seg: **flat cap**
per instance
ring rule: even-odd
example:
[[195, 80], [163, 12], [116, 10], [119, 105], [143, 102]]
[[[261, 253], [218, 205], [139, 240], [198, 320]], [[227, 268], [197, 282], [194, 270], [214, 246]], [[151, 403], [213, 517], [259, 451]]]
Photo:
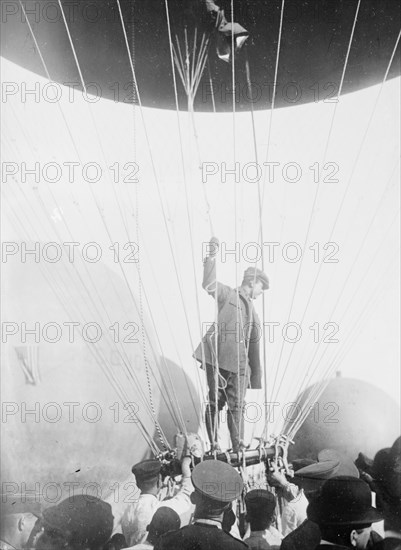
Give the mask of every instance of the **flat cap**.
[[104, 544], [110, 538], [113, 528], [113, 517], [111, 505], [95, 497], [86, 495], [75, 495], [64, 500], [57, 505], [44, 510], [43, 515], [43, 522], [45, 530], [48, 529], [60, 531], [70, 543], [92, 546]]
[[197, 465], [192, 472], [192, 482], [196, 491], [212, 500], [223, 503], [228, 503], [240, 497], [243, 489], [243, 484], [242, 479], [238, 472], [230, 465], [217, 460], [205, 460]]
[[244, 274], [243, 279], [247, 281], [251, 281], [256, 279], [261, 281], [263, 285], [263, 290], [267, 290], [269, 287], [269, 281], [267, 275], [260, 269], [254, 267], [250, 267], [245, 270]]
[[161, 471], [162, 466], [160, 461], [152, 459], [148, 459], [136, 464], [132, 468], [132, 473], [134, 474], [137, 481], [150, 481], [158, 477]]

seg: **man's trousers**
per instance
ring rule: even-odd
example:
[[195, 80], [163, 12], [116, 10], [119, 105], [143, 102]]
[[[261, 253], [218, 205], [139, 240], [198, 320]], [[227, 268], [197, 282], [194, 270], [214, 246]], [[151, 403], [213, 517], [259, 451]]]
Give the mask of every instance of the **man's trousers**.
[[[216, 367], [206, 363], [206, 370], [209, 393], [209, 403], [206, 409], [206, 425], [209, 438], [212, 448], [217, 442], [217, 437], [219, 425], [218, 419], [219, 413], [227, 402], [228, 410], [227, 420], [231, 439], [233, 451], [238, 451], [241, 442], [243, 444], [244, 432], [244, 425], [243, 410], [246, 391], [249, 385], [250, 377], [250, 369], [248, 365], [244, 368], [241, 368], [238, 373], [220, 369], [216, 377]], [[216, 412], [216, 383], [217, 385], [217, 415]]]

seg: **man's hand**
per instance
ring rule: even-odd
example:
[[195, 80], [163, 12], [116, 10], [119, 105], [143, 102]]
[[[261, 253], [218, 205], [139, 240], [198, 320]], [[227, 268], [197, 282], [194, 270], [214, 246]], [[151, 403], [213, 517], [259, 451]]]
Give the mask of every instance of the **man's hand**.
[[214, 236], [212, 236], [209, 242], [209, 255], [210, 257], [214, 257], [217, 255], [219, 248], [220, 243], [218, 238]]
[[190, 467], [192, 463], [191, 457], [190, 457], [187, 456], [183, 458], [181, 462], [181, 468], [183, 477], [190, 477], [191, 475], [191, 471]]
[[285, 475], [285, 474], [278, 470], [277, 466], [273, 466], [270, 472], [269, 471], [268, 480], [269, 484], [276, 487], [284, 487], [288, 486], [289, 483]]

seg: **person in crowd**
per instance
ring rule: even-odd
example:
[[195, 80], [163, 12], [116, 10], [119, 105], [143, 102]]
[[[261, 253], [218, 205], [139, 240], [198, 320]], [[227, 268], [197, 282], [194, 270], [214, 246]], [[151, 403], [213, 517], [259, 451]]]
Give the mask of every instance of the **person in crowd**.
[[194, 356], [206, 370], [209, 393], [205, 417], [208, 436], [213, 450], [220, 450], [218, 443], [218, 412], [222, 410], [226, 403], [228, 407], [228, 417], [227, 421], [231, 439], [232, 448], [235, 453], [245, 448], [243, 410], [246, 390], [249, 386], [255, 389], [261, 389], [261, 369], [259, 348], [260, 332], [260, 323], [252, 303], [265, 290], [269, 288], [269, 281], [264, 272], [259, 269], [251, 267], [245, 271], [241, 287], [234, 289], [216, 281], [216, 257], [219, 246], [218, 238], [213, 237], [209, 244], [209, 252], [204, 261], [203, 288], [217, 300], [218, 313], [217, 328], [214, 322], [195, 351]]
[[[325, 481], [337, 475], [346, 475], [358, 478], [359, 473], [357, 468], [349, 458], [330, 449], [326, 449], [321, 451], [318, 455], [318, 460], [300, 468], [295, 472], [294, 481], [302, 490], [308, 502], [311, 502], [319, 493]], [[307, 517], [302, 523], [291, 532], [285, 535], [281, 545], [281, 550], [311, 550], [320, 542], [321, 536], [319, 526]]]
[[251, 532], [249, 537], [244, 540], [248, 547], [255, 550], [276, 549], [280, 547], [282, 536], [276, 528], [272, 524], [275, 518], [276, 502], [276, 496], [271, 492], [264, 489], [255, 489], [248, 492], [245, 497], [246, 513], [246, 519], [250, 525]]
[[401, 550], [401, 438], [398, 438], [390, 449], [386, 449], [378, 452], [374, 458], [373, 473], [375, 485], [378, 497], [377, 504], [384, 516], [384, 539], [373, 546], [373, 550]]
[[180, 528], [181, 522], [177, 513], [173, 509], [163, 506], [158, 508], [153, 516], [151, 521], [147, 528], [148, 533], [147, 538], [144, 542], [126, 549], [127, 550], [148, 550], [153, 549], [160, 537], [168, 532], [177, 530]]
[[26, 498], [24, 499], [19, 496], [4, 495], [4, 499], [1, 503], [0, 526], [0, 550], [19, 548], [26, 548], [28, 544], [32, 547], [39, 531], [38, 526], [41, 513], [41, 508], [39, 503]]
[[193, 524], [162, 536], [155, 546], [155, 550], [240, 550], [248, 547], [245, 543], [233, 537], [222, 529], [222, 525], [225, 511], [231, 507], [232, 502], [240, 497], [243, 489], [243, 483], [241, 477], [235, 469], [228, 464], [214, 460], [205, 460], [196, 466], [192, 473], [192, 481], [195, 490], [191, 496], [191, 500], [195, 505], [195, 515]]
[[308, 518], [319, 526], [321, 533], [320, 543], [316, 546], [316, 550], [345, 550], [349, 548], [354, 548], [358, 550], [366, 550], [369, 541], [372, 523], [379, 521], [383, 518], [378, 510], [371, 505], [371, 491], [367, 483], [357, 477], [349, 476], [338, 476], [328, 480], [323, 484], [320, 495], [311, 501], [307, 510]]
[[111, 506], [98, 498], [86, 495], [75, 495], [61, 501], [58, 505], [48, 508], [43, 511], [42, 521], [43, 531], [36, 543], [36, 550], [102, 550], [104, 545], [110, 537], [113, 529], [113, 518]]
[[302, 489], [287, 479], [285, 473], [277, 468], [273, 467], [267, 475], [268, 484], [276, 489], [277, 499], [276, 513], [277, 519], [277, 526], [282, 535], [285, 536], [301, 525], [306, 518], [306, 510], [308, 503]]
[[191, 504], [190, 496], [193, 491], [190, 468], [191, 460], [189, 457], [184, 457], [181, 463], [182, 476], [181, 487], [177, 494], [171, 499], [165, 501], [161, 501], [157, 498], [162, 484], [161, 469], [161, 462], [157, 460], [145, 460], [133, 466], [132, 471], [135, 476], [137, 486], [140, 490], [140, 495], [137, 502], [130, 504], [126, 509], [121, 520], [121, 524], [122, 532], [129, 546], [134, 546], [145, 541], [147, 537], [147, 527], [150, 523], [153, 516], [158, 507], [165, 506], [173, 509], [180, 516], [188, 512], [192, 505]]

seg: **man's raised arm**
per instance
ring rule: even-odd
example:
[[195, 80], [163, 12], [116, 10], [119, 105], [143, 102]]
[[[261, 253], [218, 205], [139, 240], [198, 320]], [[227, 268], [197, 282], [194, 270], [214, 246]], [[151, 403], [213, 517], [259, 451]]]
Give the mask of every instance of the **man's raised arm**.
[[219, 248], [219, 241], [216, 237], [212, 237], [209, 242], [206, 249], [206, 254], [204, 261], [203, 281], [202, 286], [211, 296], [216, 297], [216, 286], [217, 288], [217, 297], [219, 303], [224, 303], [231, 289], [230, 287], [221, 283], [217, 282], [216, 275], [216, 258]]

